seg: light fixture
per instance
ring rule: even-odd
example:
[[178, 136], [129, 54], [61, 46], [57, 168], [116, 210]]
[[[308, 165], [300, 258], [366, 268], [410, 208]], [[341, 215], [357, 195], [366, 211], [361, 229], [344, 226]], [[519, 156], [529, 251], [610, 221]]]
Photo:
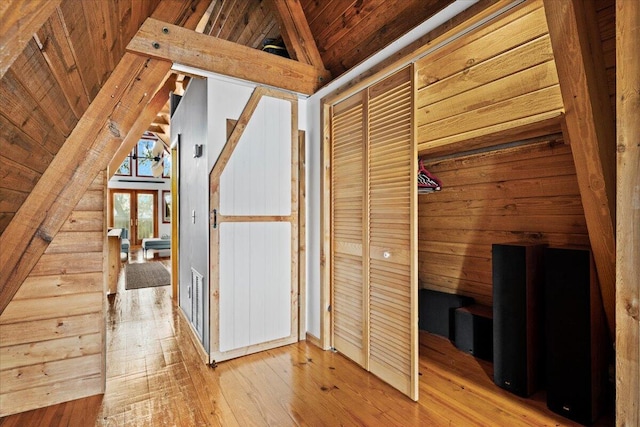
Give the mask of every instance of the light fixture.
[[131, 155], [131, 157], [133, 160], [137, 160], [138, 158], [143, 159], [154, 160], [152, 161], [158, 162], [162, 159], [161, 158], [160, 156], [153, 156], [155, 157], [149, 156], [137, 156], [135, 153]]

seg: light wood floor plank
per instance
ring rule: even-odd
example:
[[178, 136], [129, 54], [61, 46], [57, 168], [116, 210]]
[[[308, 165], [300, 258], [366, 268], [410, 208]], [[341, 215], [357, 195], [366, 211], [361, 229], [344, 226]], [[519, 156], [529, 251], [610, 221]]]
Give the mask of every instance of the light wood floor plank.
[[[203, 364], [188, 334], [188, 327], [170, 299], [170, 286], [125, 291], [122, 272], [116, 297], [110, 297], [107, 318], [107, 385], [105, 395], [90, 397], [0, 419], [0, 427], [33, 426], [263, 426], [506, 426], [574, 426], [578, 425], [547, 410], [543, 391], [525, 400], [495, 386], [492, 381], [492, 364], [460, 352], [448, 340], [426, 333], [420, 334], [420, 401], [415, 403], [339, 354], [323, 351], [313, 345], [303, 342], [220, 363], [215, 369]], [[610, 416], [597, 421], [596, 426], [613, 426]], [[129, 262], [143, 262], [141, 255], [133, 251]], [[160, 259], [162, 263], [170, 269], [169, 259]]]

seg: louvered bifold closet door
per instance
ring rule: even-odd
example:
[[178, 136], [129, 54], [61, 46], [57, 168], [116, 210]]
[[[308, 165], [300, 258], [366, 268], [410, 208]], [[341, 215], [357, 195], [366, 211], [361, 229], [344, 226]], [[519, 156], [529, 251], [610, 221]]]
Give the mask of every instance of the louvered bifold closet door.
[[412, 89], [411, 68], [406, 68], [370, 88], [368, 109], [369, 123], [369, 231], [370, 235], [369, 252], [369, 315], [370, 341], [369, 370], [413, 399], [417, 399], [418, 390], [417, 377], [417, 313], [416, 230], [415, 152], [412, 128]]
[[334, 106], [332, 120], [332, 169], [331, 180], [332, 208], [331, 213], [332, 257], [331, 261], [332, 295], [333, 348], [366, 368], [366, 345], [367, 331], [365, 311], [366, 293], [363, 285], [366, 281], [365, 249], [367, 238], [366, 225], [366, 207], [365, 194], [366, 184], [364, 114], [362, 92]]

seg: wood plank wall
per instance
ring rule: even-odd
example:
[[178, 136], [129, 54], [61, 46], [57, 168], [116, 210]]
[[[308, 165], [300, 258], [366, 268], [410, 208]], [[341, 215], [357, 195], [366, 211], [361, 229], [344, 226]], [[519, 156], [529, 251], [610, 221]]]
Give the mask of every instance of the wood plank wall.
[[419, 277], [421, 287], [470, 296], [485, 305], [492, 305], [492, 270], [491, 247], [492, 243], [527, 242], [538, 242], [556, 246], [589, 246], [589, 240], [570, 146], [564, 144], [558, 137], [522, 146], [443, 160], [425, 164], [426, 168], [443, 181], [442, 191], [419, 195], [419, 232]]
[[543, 7], [540, 1], [527, 2], [495, 21], [457, 40], [416, 62], [417, 97], [416, 101], [417, 139], [419, 153], [433, 152], [444, 149], [460, 151], [468, 148], [473, 140], [516, 128], [520, 128], [559, 117], [564, 110]]
[[104, 392], [104, 341], [105, 327], [103, 319], [104, 301], [104, 251], [105, 231], [104, 214], [106, 207], [105, 189], [106, 185], [105, 172], [100, 172], [10, 303], [0, 317], [0, 417]]
[[[416, 63], [417, 98], [416, 107], [418, 152], [426, 159], [426, 167], [443, 181], [443, 191], [419, 196], [419, 277], [421, 287], [468, 295], [487, 305], [492, 304], [491, 244], [519, 241], [532, 241], [558, 245], [588, 245], [589, 241], [570, 147], [562, 143], [559, 122], [564, 110], [542, 1], [525, 2], [489, 24], [462, 37]], [[559, 133], [541, 142], [471, 155], [460, 155], [468, 150], [519, 140], [506, 138], [524, 128], [540, 136], [543, 126], [548, 134]], [[430, 157], [456, 153], [456, 158], [428, 162]]]

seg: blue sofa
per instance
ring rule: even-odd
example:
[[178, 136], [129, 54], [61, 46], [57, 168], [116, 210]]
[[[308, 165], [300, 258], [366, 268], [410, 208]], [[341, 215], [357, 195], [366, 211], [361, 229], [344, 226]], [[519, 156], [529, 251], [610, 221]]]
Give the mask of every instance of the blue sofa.
[[171, 248], [171, 241], [169, 237], [164, 238], [147, 238], [143, 239], [142, 243], [143, 255], [146, 259], [146, 254], [147, 250], [166, 250]]
[[130, 246], [130, 241], [128, 238], [128, 229], [122, 229], [121, 238], [121, 253], [125, 253], [128, 258], [129, 254]]

